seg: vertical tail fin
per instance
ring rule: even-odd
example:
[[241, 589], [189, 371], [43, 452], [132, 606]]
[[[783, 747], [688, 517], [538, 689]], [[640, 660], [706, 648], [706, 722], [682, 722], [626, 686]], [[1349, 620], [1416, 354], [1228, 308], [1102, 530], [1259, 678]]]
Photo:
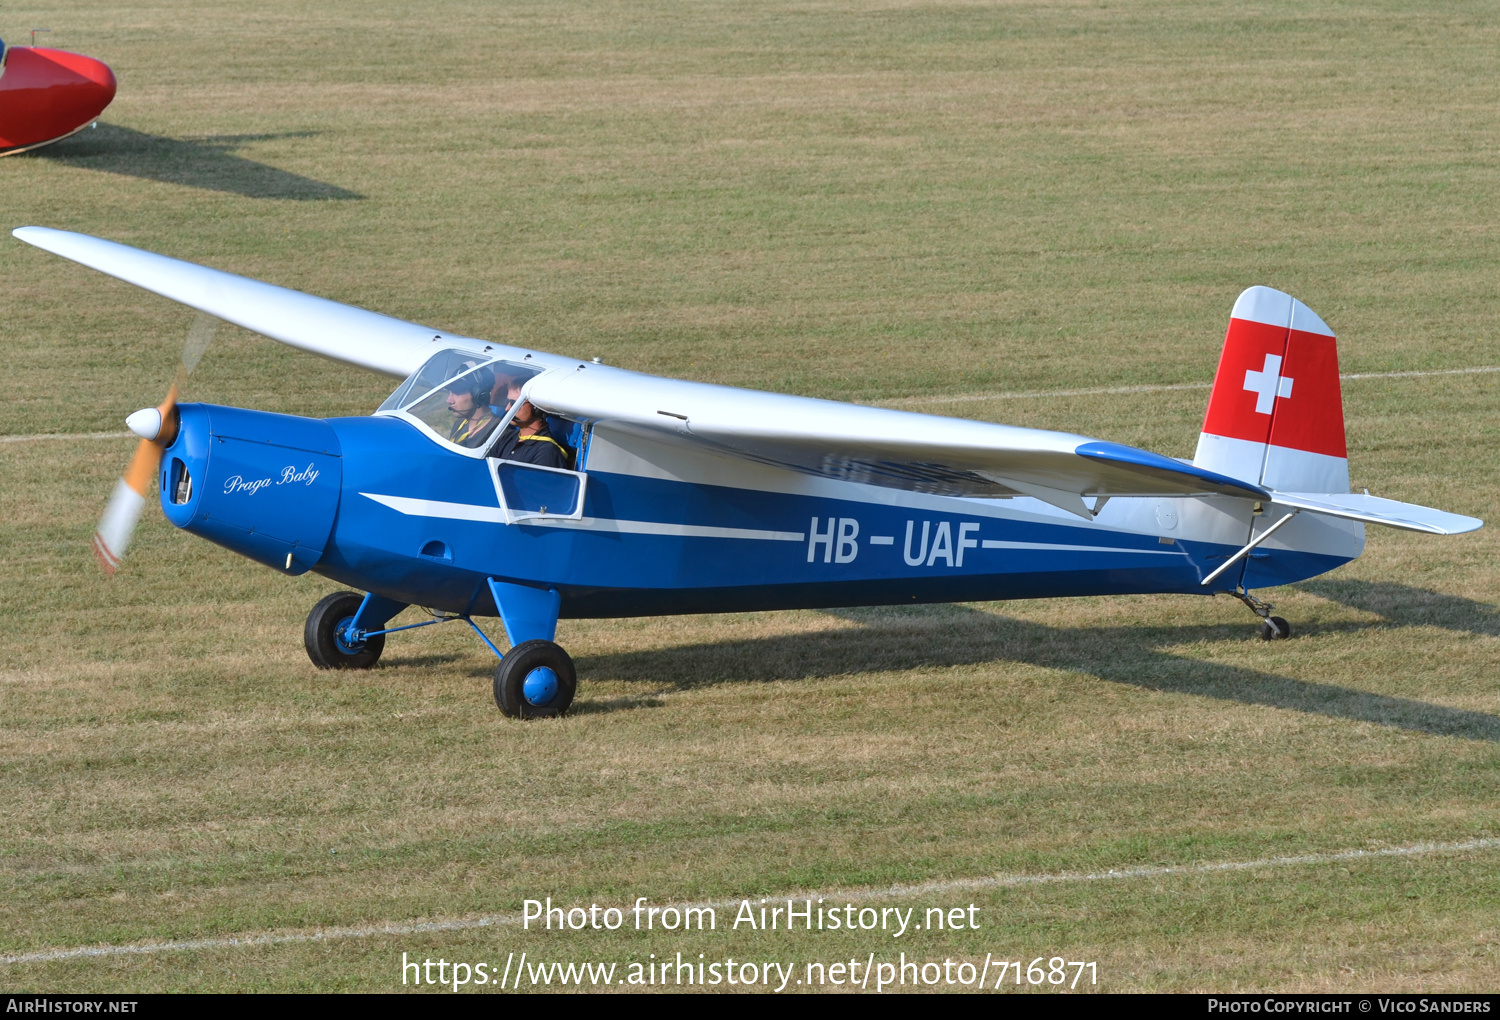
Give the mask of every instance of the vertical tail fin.
[[1234, 306], [1193, 464], [1284, 492], [1345, 493], [1350, 490], [1335, 335], [1316, 314], [1291, 296], [1259, 285], [1242, 292]]

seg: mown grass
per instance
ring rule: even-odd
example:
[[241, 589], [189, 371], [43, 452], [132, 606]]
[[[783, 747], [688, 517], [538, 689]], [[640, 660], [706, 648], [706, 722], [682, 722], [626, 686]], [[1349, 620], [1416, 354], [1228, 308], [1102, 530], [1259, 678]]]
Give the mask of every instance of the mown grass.
[[[1481, 3], [1414, 11], [1402, 4], [636, 4], [241, 5], [212, 10], [165, 4], [4, 9], [0, 37], [51, 19], [54, 42], [109, 60], [122, 90], [97, 131], [0, 165], [0, 222], [81, 229], [436, 325], [667, 374], [1055, 427], [1190, 456], [1204, 391], [938, 403], [943, 396], [1208, 380], [1232, 298], [1251, 282], [1281, 286], [1308, 301], [1339, 333], [1346, 372], [1500, 365], [1495, 343], [1496, 12]], [[575, 716], [542, 726], [506, 723], [488, 700], [490, 662], [468, 633], [438, 627], [392, 640], [383, 668], [360, 676], [316, 673], [299, 647], [301, 619], [327, 582], [284, 579], [148, 518], [121, 574], [100, 580], [85, 544], [128, 440], [0, 444], [0, 758], [4, 764], [0, 951], [490, 913], [548, 894], [558, 901], [712, 899], [983, 875], [1226, 860], [1494, 835], [1499, 704], [1493, 532], [1449, 540], [1373, 531], [1367, 556], [1331, 576], [1273, 594], [1298, 639], [1263, 645], [1237, 603], [1161, 598], [565, 623], [560, 634], [585, 677]], [[1494, 851], [931, 897], [985, 906], [979, 933], [914, 936], [907, 953], [1098, 959], [1102, 988], [1486, 989], [1496, 974]], [[191, 313], [9, 240], [0, 246], [0, 311], [12, 396], [0, 409], [0, 434], [115, 430], [126, 412], [161, 398]], [[485, 930], [5, 967], [11, 988], [395, 988], [401, 951], [477, 961], [514, 949], [566, 958], [749, 953], [802, 961], [882, 951], [869, 937], [562, 937]], [[1351, 381], [1344, 387], [1355, 485], [1484, 517], [1494, 492], [1497, 375]], [[193, 378], [192, 397], [304, 414], [366, 413], [390, 383], [225, 329]]]

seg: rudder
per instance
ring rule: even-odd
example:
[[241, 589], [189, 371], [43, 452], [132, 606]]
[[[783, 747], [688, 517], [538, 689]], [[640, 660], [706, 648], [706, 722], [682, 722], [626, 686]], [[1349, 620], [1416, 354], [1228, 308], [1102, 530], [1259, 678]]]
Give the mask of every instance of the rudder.
[[1207, 469], [1285, 492], [1342, 493], [1350, 489], [1335, 335], [1317, 315], [1293, 296], [1259, 285], [1245, 290], [1235, 302], [1193, 463]]

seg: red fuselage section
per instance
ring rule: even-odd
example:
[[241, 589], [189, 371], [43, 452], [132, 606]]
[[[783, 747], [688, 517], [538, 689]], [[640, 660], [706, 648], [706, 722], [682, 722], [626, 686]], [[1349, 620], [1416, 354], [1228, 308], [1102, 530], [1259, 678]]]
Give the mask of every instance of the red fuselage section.
[[0, 154], [32, 147], [65, 137], [92, 122], [111, 103], [116, 91], [116, 80], [109, 66], [93, 58], [61, 50], [17, 46], [5, 50], [3, 68], [0, 72]]

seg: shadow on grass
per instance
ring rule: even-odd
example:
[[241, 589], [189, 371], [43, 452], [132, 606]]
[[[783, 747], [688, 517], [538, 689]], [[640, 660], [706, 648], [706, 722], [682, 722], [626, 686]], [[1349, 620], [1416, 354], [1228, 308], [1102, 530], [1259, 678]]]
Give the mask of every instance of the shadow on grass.
[[434, 653], [430, 654], [382, 657], [378, 664], [380, 668], [412, 667], [417, 668], [440, 665], [460, 661], [464, 656], [454, 653]]
[[653, 697], [626, 697], [609, 699], [576, 701], [570, 707], [567, 714], [571, 716], [612, 713], [647, 708], [661, 708], [666, 704], [662, 699]]
[[1354, 608], [1372, 613], [1400, 626], [1434, 626], [1454, 631], [1483, 636], [1500, 636], [1500, 610], [1490, 604], [1396, 583], [1330, 579], [1305, 582], [1294, 586], [1299, 590]]
[[179, 139], [153, 135], [102, 122], [97, 129], [88, 129], [72, 137], [18, 157], [47, 160], [86, 169], [257, 198], [297, 200], [362, 200], [363, 195], [317, 180], [285, 171], [235, 154], [235, 150], [251, 142], [287, 138], [314, 137], [318, 132], [295, 132], [208, 136]]
[[714, 643], [661, 650], [589, 657], [578, 661], [580, 674], [688, 688], [713, 683], [806, 680], [854, 673], [952, 667], [1008, 660], [1081, 673], [1106, 681], [1154, 691], [1192, 695], [1395, 727], [1416, 732], [1500, 742], [1500, 717], [1266, 673], [1248, 667], [1201, 661], [1161, 651], [1159, 645], [1243, 638], [1251, 629], [1245, 625], [1210, 625], [1167, 628], [1127, 627], [1055, 628], [953, 605], [836, 611], [835, 615], [859, 625], [828, 631]]

